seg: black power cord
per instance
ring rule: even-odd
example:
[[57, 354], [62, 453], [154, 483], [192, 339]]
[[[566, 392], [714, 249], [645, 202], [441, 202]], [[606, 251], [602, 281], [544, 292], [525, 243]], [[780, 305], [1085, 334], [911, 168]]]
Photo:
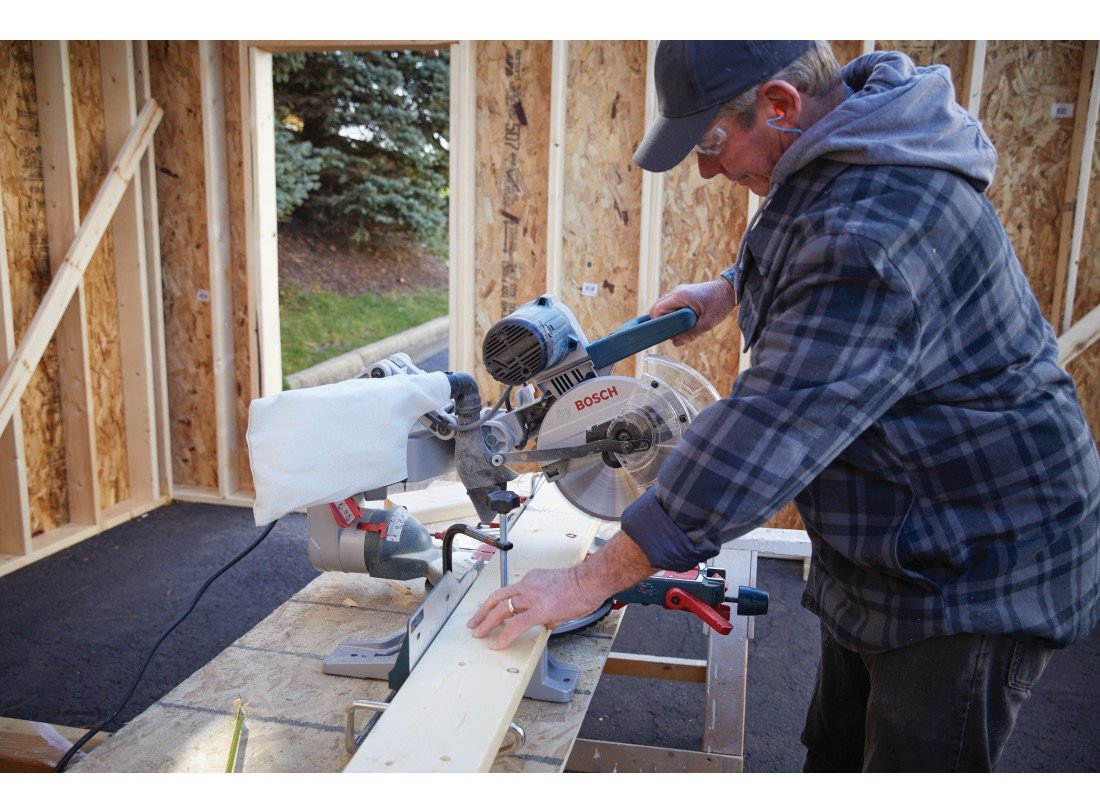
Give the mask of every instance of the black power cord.
[[54, 768], [54, 772], [63, 772], [72, 758], [90, 739], [118, 716], [129, 702], [154, 655], [163, 642], [187, 617], [194, 609], [208, 588], [215, 580], [245, 557], [265, 539], [281, 518], [269, 524], [260, 536], [244, 550], [210, 576], [200, 588], [185, 611], [169, 626], [152, 647], [123, 700], [111, 715], [86, 733], [69, 749]]

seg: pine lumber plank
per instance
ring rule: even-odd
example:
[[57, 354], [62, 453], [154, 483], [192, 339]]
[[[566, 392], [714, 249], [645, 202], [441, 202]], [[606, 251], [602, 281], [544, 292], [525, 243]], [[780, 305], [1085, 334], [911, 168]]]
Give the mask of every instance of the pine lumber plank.
[[84, 270], [113, 215], [143, 152], [151, 139], [163, 113], [156, 101], [150, 100], [146, 104], [113, 164], [87, 215], [81, 224], [25, 336], [0, 380], [0, 429], [6, 427], [32, 374], [80, 284]]
[[547, 170], [548, 188], [547, 197], [546, 276], [546, 291], [556, 296], [562, 296], [565, 270], [564, 226], [565, 206], [567, 116], [569, 95], [568, 88], [569, 41], [555, 40], [552, 45], [551, 64], [550, 125], [549, 153]]
[[[87, 252], [79, 276], [44, 326], [36, 324], [65, 268], [66, 251], [73, 245], [80, 225], [79, 179], [69, 47], [66, 41], [33, 42], [34, 76], [38, 105], [48, 252], [52, 275], [51, 285], [0, 382], [0, 431], [9, 423], [9, 409], [18, 404], [43, 354], [56, 333], [68, 503], [68, 523], [93, 524], [99, 521], [99, 474], [96, 448], [92, 384], [88, 353], [88, 314], [82, 277], [99, 245], [100, 234]], [[8, 374], [24, 371], [18, 390], [9, 396]], [[23, 364], [31, 347], [38, 352], [32, 363]]]
[[1100, 306], [1097, 306], [1080, 319], [1068, 330], [1058, 338], [1058, 346], [1059, 352], [1058, 363], [1063, 368], [1100, 338]]
[[754, 551], [766, 556], [776, 556], [796, 558], [807, 558], [811, 556], [811, 547], [808, 535], [804, 530], [761, 527], [726, 543], [722, 549]]
[[257, 361], [259, 365], [259, 397], [269, 396], [282, 390], [281, 346], [279, 312], [276, 189], [274, 133], [274, 95], [271, 53], [251, 46], [247, 58], [249, 82], [247, 104], [250, 135], [249, 161], [245, 176], [246, 224], [248, 247], [248, 280], [257, 331]]
[[[28, 489], [21, 412], [18, 407], [13, 411], [12, 423], [6, 430], [0, 431], [0, 518], [5, 522], [0, 528], [0, 552], [16, 555], [23, 555], [29, 552], [31, 543]], [[0, 371], [6, 368], [15, 350], [14, 322], [3, 207], [0, 203]]]
[[[50, 772], [77, 739], [85, 734], [86, 730], [46, 723], [9, 718], [0, 718], [0, 772]], [[86, 754], [108, 738], [109, 733], [101, 732], [92, 738], [82, 749]]]
[[477, 147], [477, 41], [464, 41], [450, 47], [451, 62], [449, 139], [451, 147], [449, 163], [449, 262], [451, 273], [449, 284], [449, 365], [452, 369], [472, 373], [478, 360], [474, 329], [476, 268], [475, 230], [476, 225]]
[[[125, 433], [130, 495], [132, 499], [149, 500], [161, 494], [153, 405], [152, 346], [151, 341], [142, 186], [140, 180], [132, 180], [126, 188], [110, 226], [114, 246], [123, 398], [125, 410]], [[137, 116], [134, 58], [132, 42], [121, 40], [100, 42], [100, 52], [103, 89], [103, 107], [107, 152], [113, 154], [119, 152]]]
[[[137, 170], [143, 211], [145, 262], [148, 273], [146, 283], [148, 295], [147, 308], [151, 323], [149, 329], [152, 362], [150, 366], [154, 393], [154, 436], [156, 443], [158, 485], [154, 487], [159, 495], [168, 495], [173, 484], [171, 435], [169, 418], [164, 319], [163, 275], [160, 257], [161, 252], [156, 174], [155, 145], [151, 140]], [[136, 103], [141, 106], [152, 97], [148, 41], [137, 41], [133, 43]]]
[[[752, 638], [752, 617], [733, 615], [730, 620], [734, 629], [726, 636], [707, 636], [707, 660], [706, 699], [702, 750], [706, 753], [715, 753], [743, 759], [748, 661], [748, 639]], [[756, 552], [724, 548], [710, 563], [719, 568], [725, 569], [733, 591], [740, 581], [738, 576], [747, 576], [746, 584], [755, 586]]]
[[[466, 623], [483, 601], [499, 584], [499, 570], [484, 569], [453, 615], [346, 768], [347, 772], [468, 772], [489, 770], [550, 634], [543, 627], [526, 632], [505, 650], [490, 651], [487, 640], [473, 638]], [[569, 505], [553, 485], [541, 487], [509, 534], [516, 547], [510, 552], [510, 566], [516, 579], [535, 566], [543, 568], [564, 567], [577, 563], [589, 549], [600, 525]]]
[[[1088, 80], [1092, 84], [1087, 95], [1078, 98], [1079, 109], [1083, 103], [1086, 108], [1082, 126], [1075, 125], [1074, 151], [1079, 162], [1076, 166], [1077, 184], [1072, 206], [1072, 227], [1069, 238], [1068, 271], [1065, 282], [1065, 306], [1059, 331], [1066, 331], [1072, 326], [1075, 307], [1083, 241], [1086, 233], [1086, 218], [1089, 207], [1089, 192], [1093, 172], [1092, 168], [1096, 139], [1098, 115], [1100, 111], [1100, 72], [1097, 68], [1097, 42], [1088, 42], [1082, 78], [1082, 90]], [[1078, 110], [1078, 119], [1082, 120]]]
[[389, 494], [383, 503], [385, 508], [404, 507], [424, 526], [448, 520], [477, 515], [463, 484], [455, 482], [430, 486], [425, 489]]
[[1082, 228], [1089, 183], [1096, 124], [1096, 100], [1099, 84], [1096, 78], [1097, 42], [1086, 42], [1075, 108], [1075, 119], [1064, 195], [1050, 320], [1058, 334], [1071, 326], [1076, 287]]
[[598, 740], [578, 739], [566, 767], [567, 771], [590, 773], [701, 773], [742, 772], [742, 758], [716, 753], [705, 753], [676, 749]]
[[611, 652], [605, 664], [604, 674], [699, 683], [706, 683], [707, 661], [700, 659], [690, 659], [627, 653]]
[[236, 417], [235, 413], [233, 339], [230, 237], [225, 101], [221, 44], [205, 39], [199, 43], [203, 143], [206, 198], [210, 300], [211, 307], [217, 477], [220, 496], [229, 496], [238, 489]]

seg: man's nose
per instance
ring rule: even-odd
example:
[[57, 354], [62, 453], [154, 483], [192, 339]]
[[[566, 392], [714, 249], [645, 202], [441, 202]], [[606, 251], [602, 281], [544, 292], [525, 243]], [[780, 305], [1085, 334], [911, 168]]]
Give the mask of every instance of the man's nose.
[[719, 158], [714, 156], [708, 156], [701, 153], [696, 153], [699, 174], [703, 179], [708, 180], [713, 177], [722, 173], [722, 166]]

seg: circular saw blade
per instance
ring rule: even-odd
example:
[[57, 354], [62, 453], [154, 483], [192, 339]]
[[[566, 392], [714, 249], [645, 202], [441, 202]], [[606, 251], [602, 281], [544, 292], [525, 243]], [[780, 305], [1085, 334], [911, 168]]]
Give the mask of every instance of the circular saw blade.
[[607, 423], [609, 431], [625, 428], [640, 434], [651, 442], [649, 450], [606, 458], [598, 454], [570, 460], [566, 473], [556, 480], [556, 485], [569, 502], [589, 515], [606, 520], [618, 520], [629, 505], [656, 481], [661, 464], [681, 439], [688, 424], [702, 406], [697, 404], [700, 398], [717, 399], [717, 394], [699, 374], [670, 360], [657, 357], [646, 357], [643, 380], [612, 376], [602, 377], [583, 382], [561, 396], [539, 430], [539, 447], [575, 446], [586, 443], [589, 429]]

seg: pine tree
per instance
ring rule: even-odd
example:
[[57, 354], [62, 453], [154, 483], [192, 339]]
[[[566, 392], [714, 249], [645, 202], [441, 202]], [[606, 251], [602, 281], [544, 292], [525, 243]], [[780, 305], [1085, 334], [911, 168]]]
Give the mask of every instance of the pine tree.
[[449, 53], [445, 51], [417, 52], [340, 52], [276, 55], [274, 61], [277, 178], [279, 214], [292, 215], [362, 245], [382, 232], [409, 232], [425, 243], [438, 243], [446, 233], [448, 174]]

